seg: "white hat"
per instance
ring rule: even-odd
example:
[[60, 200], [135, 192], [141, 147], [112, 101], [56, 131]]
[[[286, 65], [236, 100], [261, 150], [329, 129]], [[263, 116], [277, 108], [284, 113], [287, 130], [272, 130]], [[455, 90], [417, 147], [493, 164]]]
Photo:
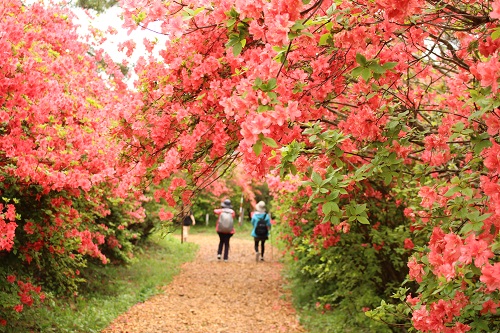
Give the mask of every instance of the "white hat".
[[266, 205], [264, 201], [259, 201], [256, 206], [255, 208], [257, 212], [265, 212], [265, 207]]

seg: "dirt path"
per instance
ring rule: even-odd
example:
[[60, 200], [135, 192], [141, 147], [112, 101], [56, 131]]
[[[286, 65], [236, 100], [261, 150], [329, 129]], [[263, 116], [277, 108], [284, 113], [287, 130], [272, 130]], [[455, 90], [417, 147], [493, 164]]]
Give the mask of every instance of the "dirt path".
[[298, 323], [295, 312], [287, 300], [286, 293], [282, 288], [283, 283], [280, 273], [282, 266], [277, 261], [277, 250], [273, 251], [274, 260], [271, 260], [271, 250], [266, 243], [266, 257], [267, 261], [256, 263], [252, 241], [232, 238], [228, 263], [220, 262], [216, 259], [216, 250], [219, 236], [212, 234], [202, 234], [200, 235], [190, 235], [189, 241], [201, 245], [195, 261], [182, 265], [181, 273], [164, 289], [164, 293], [155, 296], [144, 303], [136, 304], [129, 311], [118, 318], [106, 329], [102, 333], [215, 333], [254, 333], [263, 332], [270, 333], [281, 332], [294, 333], [305, 332]]

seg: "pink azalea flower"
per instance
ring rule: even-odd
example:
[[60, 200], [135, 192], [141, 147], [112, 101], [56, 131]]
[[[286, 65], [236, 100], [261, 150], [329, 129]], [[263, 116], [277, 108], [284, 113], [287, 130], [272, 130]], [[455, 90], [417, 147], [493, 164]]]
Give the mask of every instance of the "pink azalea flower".
[[495, 0], [491, 5], [493, 10], [489, 14], [491, 18], [496, 19], [500, 19], [500, 0]]
[[492, 292], [496, 290], [500, 289], [500, 263], [495, 263], [494, 265], [486, 264], [481, 270], [482, 276], [481, 274], [480, 281], [486, 284], [486, 287], [488, 291]]

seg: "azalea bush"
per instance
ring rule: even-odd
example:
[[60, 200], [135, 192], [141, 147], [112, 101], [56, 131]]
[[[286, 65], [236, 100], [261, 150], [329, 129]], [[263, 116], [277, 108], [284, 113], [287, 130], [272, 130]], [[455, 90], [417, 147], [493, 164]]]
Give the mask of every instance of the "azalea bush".
[[[287, 183], [282, 183], [278, 177], [269, 177], [268, 180], [275, 197], [275, 206], [278, 210], [280, 218], [281, 237], [284, 242], [290, 268], [292, 287], [297, 299], [297, 305], [306, 310], [315, 310], [328, 318], [331, 323], [328, 332], [344, 331], [377, 332], [390, 332], [391, 329], [380, 323], [375, 323], [364, 314], [377, 307], [382, 301], [394, 304], [391, 295], [398, 290], [398, 286], [404, 281], [408, 271], [406, 264], [415, 245], [410, 238], [411, 232], [400, 203], [389, 195], [389, 188], [383, 184], [383, 180], [374, 177], [369, 181], [361, 181], [354, 183], [344, 182], [344, 177], [328, 166], [326, 173], [327, 179], [323, 180], [319, 174], [314, 174], [311, 182], [303, 183], [298, 176], [290, 177]], [[343, 207], [350, 218], [338, 218], [338, 214]], [[399, 325], [404, 324], [404, 320], [397, 318], [393, 323]], [[338, 199], [332, 201], [332, 194]]]
[[[283, 237], [291, 239], [291, 251], [306, 251], [297, 256], [304, 270], [325, 282], [324, 302], [334, 302], [342, 296], [333, 287], [344, 283], [337, 266], [327, 272], [328, 264], [345, 262], [339, 256], [354, 249], [352, 260], [365, 265], [372, 276], [353, 279], [371, 283], [373, 295], [360, 310], [374, 307], [375, 301], [383, 299], [376, 310], [367, 311], [368, 316], [386, 323], [395, 330], [431, 332], [493, 331], [499, 327], [496, 311], [498, 304], [498, 186], [498, 60], [500, 3], [496, 1], [315, 1], [188, 1], [180, 3], [121, 0], [126, 26], [133, 30], [159, 21], [160, 32], [171, 36], [165, 45], [146, 40], [147, 48], [159, 51], [160, 60], [143, 57], [135, 68], [141, 74], [136, 86], [144, 95], [143, 106], [136, 111], [130, 136], [144, 147], [134, 150], [159, 179], [167, 178], [182, 166], [193, 175], [192, 184], [201, 184], [215, 167], [238, 155], [244, 163], [246, 172], [258, 178], [276, 169], [275, 190], [296, 188], [295, 201], [305, 202], [302, 206], [284, 205], [282, 222], [291, 226]], [[353, 293], [359, 285], [350, 285]]]
[[71, 12], [61, 6], [46, 7], [36, 3], [25, 7], [20, 1], [13, 0], [0, 3], [0, 71], [2, 78], [0, 89], [0, 239], [0, 331], [14, 327], [23, 310], [46, 300], [49, 296], [74, 294], [82, 280], [80, 272], [90, 258], [104, 264], [114, 261], [126, 262], [132, 254], [132, 241], [142, 235], [129, 228], [144, 219], [140, 186], [132, 167], [121, 153], [121, 147], [126, 143], [116, 140], [116, 128], [119, 123], [120, 110], [126, 106], [121, 103], [129, 94], [118, 67], [100, 52], [90, 52], [90, 46], [82, 41], [76, 30]]
[[[281, 237], [285, 244], [287, 263], [287, 271], [297, 307], [304, 310], [304, 318], [307, 313], [316, 312], [330, 322], [328, 328], [320, 326], [318, 331], [333, 332], [391, 332], [384, 324], [374, 322], [365, 315], [366, 312], [377, 307], [382, 300], [390, 300], [392, 293], [405, 278], [407, 271], [406, 266], [409, 250], [402, 246], [405, 238], [409, 236], [409, 231], [404, 225], [401, 211], [388, 209], [387, 205], [379, 210], [380, 215], [373, 218], [378, 221], [372, 225], [342, 223], [334, 226], [330, 223], [314, 223], [322, 218], [321, 205], [307, 203], [309, 197], [300, 190], [294, 193], [281, 192], [276, 194], [275, 206], [278, 207], [281, 219], [280, 227]], [[310, 321], [305, 321], [306, 327], [313, 329], [315, 325], [314, 315], [310, 315]]]

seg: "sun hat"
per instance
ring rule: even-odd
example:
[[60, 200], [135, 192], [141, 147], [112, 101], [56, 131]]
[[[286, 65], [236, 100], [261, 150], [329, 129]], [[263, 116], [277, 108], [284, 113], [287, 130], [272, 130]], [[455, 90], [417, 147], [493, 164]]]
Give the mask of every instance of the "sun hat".
[[221, 207], [224, 208], [232, 208], [232, 205], [230, 200], [228, 199], [226, 199], [222, 202]]
[[266, 205], [264, 201], [259, 201], [256, 206], [256, 208], [255, 206], [257, 212], [265, 212], [265, 207]]

